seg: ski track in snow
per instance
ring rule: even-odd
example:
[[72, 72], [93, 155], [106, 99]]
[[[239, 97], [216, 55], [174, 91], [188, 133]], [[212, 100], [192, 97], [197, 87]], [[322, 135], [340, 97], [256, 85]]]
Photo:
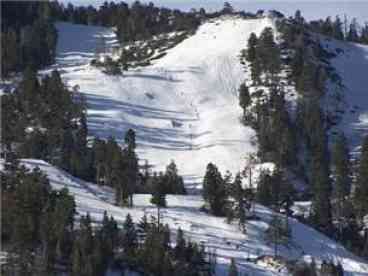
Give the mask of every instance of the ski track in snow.
[[[237, 89], [246, 76], [239, 60], [240, 50], [244, 48], [251, 32], [259, 33], [267, 26], [272, 26], [271, 20], [266, 18], [254, 20], [233, 19], [229, 20], [219, 19], [202, 25], [194, 35], [168, 51], [167, 55], [150, 66], [125, 72], [123, 76], [109, 76], [89, 65], [101, 35], [105, 37], [107, 45], [116, 45], [116, 38], [111, 29], [62, 23], [56, 25], [59, 32], [59, 42], [57, 48], [57, 63], [52, 67], [61, 70], [63, 80], [71, 87], [77, 85], [86, 97], [88, 106], [88, 126], [91, 134], [104, 138], [114, 136], [121, 144], [127, 128], [136, 129], [139, 157], [153, 164], [155, 170], [164, 170], [166, 165], [172, 160], [176, 162], [179, 172], [183, 175], [188, 188], [197, 187], [201, 182], [208, 162], [214, 162], [223, 173], [227, 170], [235, 173], [243, 168], [246, 155], [257, 151], [253, 142], [256, 133], [250, 128], [244, 127], [240, 122], [242, 111], [238, 104]], [[153, 95], [153, 99], [146, 95]]]

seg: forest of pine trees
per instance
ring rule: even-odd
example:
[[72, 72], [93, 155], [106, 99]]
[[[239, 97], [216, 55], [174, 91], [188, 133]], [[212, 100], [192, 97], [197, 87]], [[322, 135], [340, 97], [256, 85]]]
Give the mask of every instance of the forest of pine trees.
[[[259, 37], [252, 33], [248, 41], [247, 50], [241, 52], [241, 63], [249, 68], [251, 80], [239, 87], [239, 104], [244, 111], [243, 123], [256, 129], [259, 147], [258, 157], [261, 162], [273, 162], [277, 168], [272, 172], [262, 171], [257, 183], [256, 200], [260, 203], [270, 207], [277, 211], [291, 206], [293, 200], [302, 197], [312, 200], [312, 209], [308, 222], [316, 228], [346, 245], [349, 249], [362, 256], [366, 256], [367, 234], [364, 230], [364, 216], [368, 213], [366, 188], [368, 167], [366, 168], [367, 140], [363, 141], [361, 155], [356, 166], [353, 166], [349, 152], [349, 144], [343, 133], [329, 137], [328, 132], [331, 127], [331, 120], [320, 105], [325, 93], [325, 81], [333, 76], [316, 60], [328, 61], [329, 55], [321, 46], [318, 41], [311, 40], [307, 32], [316, 31], [313, 21], [308, 25], [298, 11], [293, 19], [279, 21], [278, 26], [281, 40], [278, 44], [270, 29], [266, 28]], [[285, 82], [279, 76], [282, 69], [289, 69], [289, 73], [286, 81], [295, 86], [298, 96], [295, 116], [291, 116], [286, 104], [282, 82]], [[337, 17], [335, 23], [328, 18], [319, 32], [336, 38], [358, 42], [358, 39], [345, 38], [340, 22]], [[288, 171], [293, 171], [308, 184], [308, 190], [299, 195], [283, 174]], [[281, 55], [291, 50], [292, 54], [285, 58]], [[354, 27], [351, 25], [350, 36], [354, 36]], [[258, 88], [259, 86], [267, 88], [268, 93]]]
[[103, 275], [112, 264], [123, 270], [128, 269], [134, 271], [156, 275], [196, 275], [200, 276], [211, 275], [211, 263], [203, 248], [192, 242], [185, 240], [183, 231], [178, 229], [176, 245], [172, 246], [170, 238], [170, 230], [168, 225], [163, 225], [153, 216], [149, 222], [146, 216], [137, 224], [133, 222], [132, 217], [128, 214], [120, 230], [116, 221], [105, 212], [101, 224], [95, 226], [89, 214], [80, 217], [78, 224], [75, 220], [76, 208], [74, 199], [68, 192], [67, 188], [57, 191], [51, 189], [48, 179], [39, 169], [28, 170], [20, 164], [13, 154], [8, 154], [5, 163], [5, 169], [1, 172], [2, 192], [2, 203], [6, 207], [2, 213], [1, 219], [2, 229], [2, 242], [8, 253], [7, 263], [1, 267], [3, 275], [52, 275], [57, 272], [66, 271], [73, 275], [98, 276]]
[[27, 66], [31, 67], [35, 70], [54, 63], [55, 54], [57, 39], [57, 32], [53, 24], [54, 18], [51, 12], [51, 8], [49, 3], [45, 1], [1, 1], [1, 50], [1, 78], [7, 77], [14, 72], [23, 72]]

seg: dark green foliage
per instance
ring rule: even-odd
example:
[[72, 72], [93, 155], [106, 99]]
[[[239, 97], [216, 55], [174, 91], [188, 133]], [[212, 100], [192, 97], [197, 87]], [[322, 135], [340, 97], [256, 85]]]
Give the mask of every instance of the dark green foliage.
[[209, 205], [210, 209], [213, 214], [217, 216], [221, 216], [225, 214], [225, 206], [227, 202], [226, 197], [226, 190], [224, 182], [220, 172], [219, 172], [217, 167], [214, 164], [210, 163], [207, 166], [206, 173], [204, 177], [203, 184], [203, 188], [202, 192], [204, 199]]
[[137, 246], [137, 233], [131, 217], [129, 213], [126, 217], [123, 227], [123, 234], [122, 243], [128, 254], [135, 250], [135, 249]]
[[234, 259], [232, 257], [229, 270], [228, 275], [229, 276], [237, 276], [239, 275], [237, 267]]
[[229, 2], [224, 2], [223, 8], [221, 12], [224, 14], [232, 14], [234, 12], [234, 8], [232, 6]]
[[272, 220], [270, 222], [269, 227], [267, 230], [267, 238], [274, 246], [274, 256], [277, 257], [278, 255], [278, 246], [281, 245], [286, 245], [288, 244], [290, 239], [291, 239], [291, 230], [285, 222], [285, 221], [280, 218], [277, 214], [273, 214]]
[[158, 207], [166, 207], [166, 192], [165, 183], [163, 175], [159, 175], [161, 176], [154, 175], [152, 181], [152, 187], [153, 191], [152, 194], [151, 203], [155, 204]]
[[[347, 142], [345, 136], [341, 133], [337, 138], [332, 151], [332, 160], [334, 179], [334, 188], [333, 195], [335, 199], [335, 203], [336, 217], [340, 224], [342, 224], [345, 217], [345, 213], [344, 210], [345, 206], [345, 202], [350, 194], [351, 184], [351, 167], [349, 150]], [[339, 228], [341, 227], [339, 224]]]
[[242, 62], [244, 62], [243, 59], [247, 60], [250, 64], [251, 76], [254, 85], [258, 85], [261, 84], [261, 75], [262, 71], [260, 59], [260, 53], [258, 47], [259, 40], [258, 39], [256, 35], [257, 34], [252, 33], [251, 34], [248, 40], [247, 50], [242, 53]]
[[1, 36], [1, 47], [2, 51], [1, 56], [1, 69], [2, 77], [8, 77], [10, 73], [23, 71], [26, 66], [31, 66], [35, 69], [41, 68], [54, 62], [57, 37], [57, 32], [51, 20], [50, 5], [47, 1], [40, 2], [34, 1], [5, 1], [1, 3], [1, 16], [2, 20], [1, 25], [2, 29]]
[[272, 175], [270, 172], [266, 171], [261, 171], [257, 185], [257, 187], [256, 200], [261, 204], [267, 206], [271, 206], [274, 202], [274, 198], [272, 194], [272, 186], [276, 183], [273, 183], [272, 179]]
[[247, 87], [245, 83], [244, 83], [240, 85], [239, 92], [239, 104], [240, 106], [243, 110], [243, 119], [246, 120], [247, 114], [247, 108], [251, 103], [251, 98], [248, 87]]
[[172, 160], [168, 166], [166, 168], [165, 174], [161, 177], [163, 177], [164, 184], [166, 191], [167, 194], [186, 194], [183, 178], [179, 176], [177, 167], [174, 161]]
[[130, 129], [126, 135], [125, 140], [127, 144], [124, 150], [120, 147], [113, 137], [111, 137], [106, 141], [98, 139], [95, 139], [92, 149], [93, 163], [93, 167], [95, 174], [95, 181], [101, 185], [107, 185], [115, 188], [116, 202], [119, 205], [124, 205], [133, 206], [133, 195], [137, 190], [139, 170], [138, 163], [138, 158], [135, 152], [135, 132]]
[[255, 62], [257, 57], [257, 49], [258, 39], [255, 33], [251, 33], [249, 38], [248, 41], [248, 45], [245, 57], [248, 62], [251, 63]]
[[304, 262], [294, 264], [290, 267], [288, 267], [288, 269], [292, 276], [317, 276], [317, 270], [316, 265], [314, 259], [312, 259], [312, 263], [310, 264], [308, 264]]
[[354, 193], [354, 203], [356, 210], [357, 217], [360, 219], [364, 217], [368, 212], [368, 199], [367, 201], [368, 195], [368, 136], [366, 136], [362, 144], [360, 157], [359, 162], [356, 173], [356, 187]]
[[185, 242], [183, 231], [179, 228], [177, 232], [176, 246], [172, 247], [170, 243], [170, 230], [168, 226], [152, 224], [148, 231], [143, 244], [139, 248], [137, 254], [138, 267], [146, 274], [153, 275], [162, 275], [166, 276], [175, 275], [190, 275], [197, 276], [210, 275], [210, 268], [208, 267], [204, 252], [202, 248], [200, 249], [196, 244], [189, 242]]
[[330, 262], [323, 261], [321, 265], [320, 273], [323, 275], [330, 276], [343, 276], [344, 274], [343, 268], [342, 267], [340, 263], [339, 262], [336, 266], [333, 262], [330, 261]]
[[278, 80], [277, 76], [281, 70], [281, 66], [280, 51], [278, 46], [276, 45], [274, 35], [272, 28], [265, 28], [262, 32], [259, 38], [258, 45], [258, 55], [262, 70], [266, 75], [266, 83], [269, 84], [275, 85]]
[[119, 3], [110, 2], [106, 2], [97, 9], [91, 6], [86, 7], [84, 6], [76, 7], [69, 3], [67, 7], [55, 2], [51, 5], [53, 14], [58, 20], [67, 21], [79, 24], [98, 25], [113, 27], [117, 27], [117, 35], [120, 41], [125, 43], [130, 41], [143, 40], [148, 39], [155, 35], [177, 31], [182, 31], [195, 30], [198, 26], [200, 22], [200, 17], [197, 12], [185, 12], [177, 10], [172, 10], [162, 7], [156, 7], [151, 3], [147, 4], [136, 1], [130, 5], [123, 2]]
[[72, 94], [64, 85], [57, 71], [53, 71], [50, 76], [46, 76], [41, 82], [39, 82], [34, 71], [27, 69], [24, 74], [23, 79], [14, 93], [8, 94], [2, 96], [2, 113], [10, 119], [3, 122], [3, 126], [7, 131], [3, 141], [5, 148], [9, 151], [17, 144], [16, 151], [18, 156], [24, 158], [35, 158], [45, 160], [66, 170], [75, 176], [79, 176], [88, 179], [90, 162], [87, 150], [87, 133], [85, 103], [84, 98], [76, 93]]
[[[238, 219], [238, 225], [240, 230], [244, 233], [246, 232], [246, 224], [247, 214], [250, 210], [251, 204], [250, 198], [248, 198], [246, 194], [246, 190], [242, 186], [242, 179], [240, 175], [241, 174], [237, 174], [233, 182], [225, 186], [228, 186], [227, 191], [228, 196], [232, 198], [231, 205], [229, 201], [226, 207], [227, 207], [226, 214], [227, 212], [227, 219], [229, 223], [234, 219]], [[226, 183], [232, 180], [227, 181], [225, 176], [225, 183]]]
[[269, 98], [261, 103], [258, 101], [255, 107], [255, 117], [252, 121], [252, 125], [257, 132], [259, 147], [258, 155], [262, 162], [274, 162], [280, 166], [295, 165], [297, 158], [297, 143], [296, 139], [295, 126], [290, 117], [287, 109], [283, 91], [275, 88], [271, 90]]
[[2, 184], [7, 183], [2, 188], [1, 205], [7, 207], [2, 214], [2, 242], [7, 246], [10, 260], [8, 264], [3, 269], [10, 274], [18, 267], [23, 275], [32, 275], [33, 272], [41, 273], [52, 272], [57, 261], [67, 260], [71, 252], [71, 242], [73, 227], [73, 218], [75, 210], [75, 205], [73, 197], [69, 195], [66, 189], [59, 191], [52, 191], [47, 178], [37, 168], [30, 172], [23, 167], [18, 167], [16, 162], [8, 160], [5, 170], [2, 174]]

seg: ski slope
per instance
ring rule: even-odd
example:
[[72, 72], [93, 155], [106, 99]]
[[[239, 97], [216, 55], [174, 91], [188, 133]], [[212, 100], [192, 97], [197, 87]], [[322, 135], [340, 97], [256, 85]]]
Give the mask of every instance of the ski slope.
[[167, 55], [148, 67], [133, 69], [121, 76], [109, 76], [89, 65], [101, 36], [104, 36], [108, 46], [116, 45], [116, 38], [111, 29], [62, 23], [56, 24], [59, 34], [59, 41], [57, 47], [57, 62], [54, 67], [61, 71], [63, 80], [71, 87], [78, 85], [80, 92], [86, 96], [88, 107], [88, 125], [90, 134], [104, 138], [113, 136], [122, 143], [125, 132], [131, 127], [136, 131], [139, 157], [153, 165], [155, 170], [163, 170], [171, 160], [175, 161], [187, 184], [197, 185], [201, 181], [208, 163], [213, 161], [223, 173], [227, 170], [235, 173], [243, 169], [246, 155], [256, 151], [255, 132], [250, 128], [245, 127], [240, 123], [241, 109], [238, 105], [237, 89], [246, 76], [239, 60], [240, 50], [245, 48], [251, 31], [258, 35], [266, 26], [273, 26], [270, 18], [247, 20], [232, 17], [213, 20], [202, 25], [195, 34], [168, 51]]
[[[169, 225], [172, 232], [172, 241], [175, 241], [175, 232], [180, 227], [184, 232], [186, 238], [205, 245], [207, 249], [215, 252], [218, 258], [217, 275], [225, 276], [228, 269], [230, 258], [235, 258], [240, 270], [254, 276], [263, 275], [288, 275], [283, 266], [275, 268], [254, 260], [261, 255], [273, 255], [273, 245], [266, 242], [265, 233], [272, 215], [272, 211], [257, 204], [255, 214], [261, 219], [247, 221], [247, 233], [243, 234], [239, 230], [235, 222], [230, 225], [226, 223], [225, 218], [215, 217], [199, 210], [204, 203], [201, 196], [172, 196], [167, 197], [168, 208], [161, 209], [161, 220]], [[38, 167], [47, 175], [53, 188], [58, 189], [66, 187], [75, 198], [77, 205], [77, 217], [84, 215], [89, 212], [93, 221], [98, 224], [102, 219], [105, 210], [116, 219], [120, 225], [129, 212], [137, 223], [144, 214], [157, 216], [157, 209], [150, 202], [150, 195], [134, 195], [134, 208], [121, 208], [113, 205], [114, 195], [111, 189], [82, 181], [55, 167], [41, 160], [24, 159], [21, 163], [30, 169]], [[346, 275], [355, 275], [359, 276], [368, 275], [368, 264], [352, 254], [339, 245], [315, 230], [300, 223], [294, 219], [290, 219], [289, 222], [292, 229], [292, 239], [287, 247], [282, 247], [280, 253], [286, 258], [292, 260], [299, 260], [304, 259], [308, 261], [313, 257], [317, 264], [324, 260], [331, 260], [342, 263]], [[246, 258], [252, 258], [255, 262], [247, 261]]]
[[353, 153], [359, 153], [363, 137], [368, 134], [368, 76], [367, 72], [368, 64], [368, 46], [354, 43], [344, 42], [324, 38], [324, 46], [327, 50], [336, 54], [336, 57], [331, 60], [331, 65], [335, 68], [337, 73], [341, 78], [342, 87], [339, 89], [334, 89], [331, 93], [336, 95], [336, 93], [342, 93], [342, 102], [337, 104], [337, 109], [340, 110], [341, 120], [337, 126], [336, 129], [345, 133], [349, 140]]

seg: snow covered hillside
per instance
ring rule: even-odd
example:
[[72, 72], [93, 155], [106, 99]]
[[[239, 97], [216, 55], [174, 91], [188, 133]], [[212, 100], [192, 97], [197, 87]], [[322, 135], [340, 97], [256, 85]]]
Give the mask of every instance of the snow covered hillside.
[[222, 18], [203, 24], [194, 35], [168, 51], [167, 55], [150, 66], [129, 71], [123, 76], [108, 76], [88, 63], [94, 56], [100, 35], [104, 36], [108, 45], [114, 45], [116, 39], [111, 29], [62, 23], [57, 24], [59, 39], [57, 50], [57, 63], [55, 67], [61, 70], [62, 76], [69, 86], [78, 85], [81, 92], [86, 96], [88, 105], [88, 126], [91, 134], [106, 138], [112, 135], [121, 142], [124, 134], [130, 127], [136, 130], [138, 141], [138, 153], [140, 158], [148, 161], [155, 166], [155, 170], [163, 170], [172, 158], [177, 164], [180, 172], [188, 183], [201, 183], [207, 163], [213, 162], [223, 171], [229, 170], [234, 173], [243, 168], [246, 154], [257, 150], [254, 141], [255, 132], [251, 129], [244, 127], [240, 122], [241, 109], [238, 105], [237, 89], [246, 76], [239, 60], [240, 49], [245, 49], [250, 32], [254, 32], [258, 35], [267, 26], [272, 26], [271, 19], [244, 20], [239, 18]]
[[[239, 52], [246, 47], [249, 35], [253, 32], [258, 36], [265, 27], [274, 27], [271, 18], [247, 19], [222, 17], [202, 24], [195, 34], [168, 51], [166, 55], [147, 67], [131, 69], [122, 76], [106, 75], [99, 69], [90, 65], [103, 35], [110, 51], [118, 44], [114, 32], [107, 28], [60, 23], [56, 25], [59, 32], [56, 64], [44, 72], [57, 68], [69, 87], [78, 86], [78, 90], [85, 95], [88, 107], [88, 127], [91, 135], [106, 138], [113, 135], [121, 144], [125, 133], [130, 127], [136, 131], [139, 158], [154, 165], [154, 170], [163, 170], [170, 160], [175, 161], [188, 186], [199, 188], [208, 162], [214, 162], [222, 172], [228, 170], [235, 173], [244, 168], [246, 155], [258, 151], [254, 130], [241, 124], [240, 119], [242, 111], [238, 104], [237, 88], [248, 77], [240, 63]], [[231, 257], [235, 257], [241, 271], [259, 275], [285, 275], [283, 268], [271, 268], [256, 260], [259, 256], [272, 254], [274, 247], [266, 242], [265, 233], [272, 215], [270, 210], [258, 205], [255, 211], [260, 220], [247, 220], [247, 234], [242, 234], [236, 225], [228, 225], [224, 218], [214, 217], [200, 211], [204, 200], [198, 195], [185, 196], [167, 196], [168, 208], [162, 210], [163, 222], [169, 224], [173, 232], [180, 227], [184, 230], [186, 237], [215, 250], [218, 257], [218, 275], [225, 275]], [[345, 111], [338, 127], [345, 131], [355, 148], [360, 143], [361, 137], [368, 130], [368, 107], [365, 94], [368, 80], [364, 69], [368, 67], [368, 47], [326, 40], [326, 46], [340, 53], [331, 61], [342, 80], [343, 105], [336, 107]], [[113, 203], [114, 197], [112, 189], [84, 182], [40, 160], [23, 160], [29, 168], [38, 166], [49, 176], [52, 186], [57, 189], [67, 186], [76, 199], [79, 216], [89, 211], [95, 222], [100, 221], [105, 210], [121, 224], [129, 212], [137, 222], [145, 213], [156, 216], [156, 209], [149, 203], [150, 195], [134, 195], [135, 207], [130, 209], [117, 207]], [[311, 228], [291, 219], [293, 240], [288, 247], [282, 248], [281, 255], [291, 260], [331, 260], [342, 264], [347, 275], [368, 275], [368, 265], [336, 243]], [[270, 169], [272, 164], [262, 164]]]
[[[266, 242], [265, 233], [272, 215], [270, 209], [257, 205], [255, 211], [260, 220], [247, 220], [247, 233], [243, 234], [239, 231], [237, 225], [230, 225], [226, 223], [225, 218], [215, 217], [199, 211], [204, 202], [200, 196], [167, 196], [168, 207], [161, 210], [161, 218], [164, 223], [168, 223], [174, 234], [179, 227], [183, 228], [186, 238], [199, 243], [203, 243], [211, 250], [215, 250], [218, 257], [218, 276], [226, 275], [230, 258], [234, 257], [242, 272], [246, 272], [250, 275], [287, 275], [283, 267], [273, 268], [260, 261], [254, 261], [258, 257], [264, 255], [273, 255], [273, 245]], [[156, 208], [149, 203], [150, 195], [136, 195], [134, 199], [135, 208], [120, 208], [112, 204], [114, 197], [113, 192], [108, 188], [85, 182], [72, 176], [65, 172], [50, 165], [44, 161], [26, 159], [21, 161], [28, 169], [39, 167], [48, 177], [53, 188], [58, 190], [66, 186], [75, 197], [78, 215], [83, 215], [90, 212], [93, 221], [101, 221], [103, 214], [105, 210], [121, 224], [129, 212], [132, 216], [137, 223], [144, 214], [156, 216], [157, 212]], [[368, 265], [342, 247], [318, 232], [300, 223], [294, 219], [289, 219], [292, 230], [292, 240], [288, 247], [282, 247], [281, 254], [285, 257], [292, 260], [306, 259], [310, 261], [312, 256], [318, 262], [325, 260], [339, 261], [343, 265], [346, 275], [368, 275]]]
[[354, 152], [359, 152], [359, 147], [361, 144], [362, 139], [368, 132], [368, 76], [367, 72], [368, 64], [368, 46], [359, 44], [342, 42], [331, 39], [324, 39], [324, 45], [325, 49], [336, 54], [336, 57], [331, 60], [331, 64], [336, 70], [337, 74], [341, 77], [341, 81], [343, 86], [340, 91], [331, 91], [333, 94], [342, 93], [342, 101], [336, 106], [338, 112], [342, 119], [337, 126], [337, 129], [343, 131], [348, 138]]

